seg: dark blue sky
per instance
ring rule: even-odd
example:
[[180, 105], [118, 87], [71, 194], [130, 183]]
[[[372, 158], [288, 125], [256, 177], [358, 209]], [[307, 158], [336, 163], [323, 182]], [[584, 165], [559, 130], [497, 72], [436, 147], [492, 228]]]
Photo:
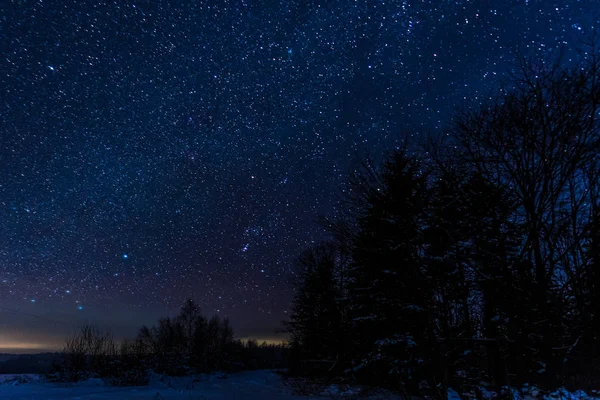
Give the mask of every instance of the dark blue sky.
[[0, 305], [18, 312], [0, 309], [0, 348], [18, 345], [48, 347], [85, 319], [113, 329], [119, 335], [133, 334], [141, 323], [151, 323], [160, 315], [174, 312], [187, 296], [197, 300], [206, 314], [230, 315], [239, 336], [275, 337], [292, 295], [289, 283], [295, 255], [324, 234], [313, 222], [318, 215], [335, 213], [335, 194], [359, 156], [383, 153], [405, 134], [440, 131], [456, 109], [493, 95], [512, 64], [514, 52], [544, 52], [561, 47], [573, 54], [600, 18], [600, 3], [596, 0], [571, 1], [521, 0], [437, 1], [270, 0], [196, 1], [5, 1], [0, 6]]

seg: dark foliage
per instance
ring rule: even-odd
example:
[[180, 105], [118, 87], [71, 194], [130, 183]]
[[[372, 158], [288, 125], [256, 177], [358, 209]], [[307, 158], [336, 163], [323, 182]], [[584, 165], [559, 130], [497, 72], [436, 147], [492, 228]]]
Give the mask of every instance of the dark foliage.
[[144, 362], [144, 356], [140, 342], [131, 343], [126, 341], [117, 346], [110, 332], [101, 330], [93, 325], [85, 325], [68, 339], [62, 352], [52, 371], [48, 374], [48, 378], [53, 381], [68, 382], [75, 382], [92, 378], [100, 378], [109, 383], [116, 386], [134, 386], [147, 384], [148, 380], [147, 368]]
[[282, 369], [287, 366], [289, 349], [288, 345], [280, 344], [271, 344], [264, 342], [260, 344], [256, 341], [251, 339], [245, 342], [237, 341], [235, 344], [235, 354], [231, 369], [233, 371], [241, 369], [247, 370], [266, 369]]
[[141, 353], [145, 355], [147, 367], [157, 372], [172, 375], [185, 375], [195, 372], [206, 372], [226, 369], [232, 362], [235, 343], [232, 329], [227, 319], [221, 319], [215, 316], [208, 320], [201, 314], [199, 309], [192, 300], [188, 300], [183, 306], [179, 315], [174, 318], [163, 318], [159, 320], [157, 325], [151, 328], [143, 327], [140, 331], [137, 339], [141, 347]]
[[417, 382], [430, 375], [433, 361], [430, 352], [434, 330], [432, 315], [433, 297], [430, 275], [421, 263], [421, 254], [424, 249], [424, 229], [429, 197], [426, 175], [422, 173], [416, 161], [398, 151], [384, 165], [376, 189], [372, 190], [369, 199], [371, 206], [365, 215], [359, 219], [360, 232], [354, 243], [352, 266], [350, 272], [349, 291], [351, 300], [350, 315], [355, 348], [359, 357], [354, 358], [352, 365], [361, 376], [370, 380], [379, 378], [390, 384]]
[[60, 358], [52, 375], [53, 379], [64, 381], [74, 382], [87, 379], [91, 377], [103, 377], [108, 375], [111, 370], [111, 364], [115, 360], [117, 353], [117, 349], [112, 336], [109, 331], [102, 331], [96, 326], [87, 324], [82, 327], [66, 341], [65, 345]]
[[[292, 305], [292, 318], [287, 325], [291, 335], [290, 341], [291, 351], [295, 355], [292, 359], [297, 361], [310, 359], [323, 360], [337, 360], [344, 350], [344, 343], [341, 339], [345, 325], [345, 318], [342, 299], [343, 294], [342, 283], [344, 272], [340, 250], [331, 244], [322, 244], [304, 252], [298, 260], [298, 291]], [[297, 364], [291, 364], [290, 369], [295, 370], [302, 367]]]
[[[420, 158], [407, 147], [397, 149], [378, 170], [368, 164], [351, 178], [346, 206], [351, 207], [340, 221], [328, 222], [334, 244], [317, 246], [305, 253], [289, 327], [292, 335], [292, 365], [337, 363], [319, 376], [345, 375], [363, 382], [390, 386], [409, 394], [445, 398], [448, 385], [467, 391], [483, 382], [497, 388], [530, 382], [548, 390], [565, 384], [575, 388], [591, 388], [598, 385], [600, 350], [600, 130], [600, 62], [593, 42], [581, 64], [568, 69], [544, 59], [541, 67], [524, 61], [518, 76], [499, 98], [456, 115], [445, 141], [435, 144]], [[336, 265], [327, 248], [343, 248], [348, 256], [343, 284], [334, 280]]]
[[286, 363], [288, 348], [283, 345], [258, 344], [251, 340], [245, 342], [235, 339], [229, 321], [215, 316], [210, 319], [206, 319], [192, 300], [188, 300], [182, 307], [179, 315], [174, 318], [161, 318], [155, 326], [150, 328], [145, 326], [141, 328], [136, 339], [116, 344], [111, 334], [92, 325], [85, 325], [68, 340], [52, 371], [48, 376], [50, 380], [64, 382], [74, 382], [91, 378], [100, 378], [109, 384], [117, 386], [135, 386], [148, 384], [149, 371], [172, 376], [177, 376], [218, 371], [233, 372], [246, 369], [273, 368], [283, 368]]

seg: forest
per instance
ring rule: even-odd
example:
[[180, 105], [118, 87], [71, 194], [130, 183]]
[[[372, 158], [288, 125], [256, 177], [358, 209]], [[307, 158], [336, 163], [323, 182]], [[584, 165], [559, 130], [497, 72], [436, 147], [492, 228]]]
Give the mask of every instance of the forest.
[[142, 326], [133, 340], [117, 340], [109, 330], [104, 330], [93, 324], [84, 325], [68, 338], [60, 354], [55, 358], [53, 366], [46, 375], [47, 381], [59, 383], [71, 383], [85, 381], [91, 378], [98, 378], [108, 385], [119, 387], [148, 385], [151, 373], [166, 377], [179, 377], [218, 372], [229, 373], [250, 370], [284, 368], [288, 348], [282, 344], [260, 344], [253, 340], [243, 341], [234, 337], [233, 330], [227, 318], [222, 319], [217, 316], [206, 318], [192, 299], [185, 302], [177, 316], [161, 318], [153, 327]]
[[420, 141], [404, 140], [379, 165], [366, 160], [354, 173], [340, 195], [344, 211], [340, 217], [321, 219], [331, 239], [306, 250], [297, 262], [296, 291], [292, 315], [287, 324], [290, 334], [290, 372], [322, 379], [345, 377], [356, 382], [391, 387], [407, 396], [446, 398], [448, 388], [483, 399], [485, 390], [510, 393], [508, 388], [532, 385], [547, 391], [560, 387], [588, 390], [600, 387], [600, 61], [593, 45], [578, 61], [521, 57], [509, 80], [486, 102], [457, 111], [443, 136]]

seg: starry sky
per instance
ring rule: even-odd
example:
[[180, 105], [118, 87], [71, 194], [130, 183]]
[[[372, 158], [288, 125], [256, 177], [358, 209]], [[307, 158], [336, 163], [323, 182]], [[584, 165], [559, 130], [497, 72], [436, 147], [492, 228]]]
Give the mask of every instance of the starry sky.
[[196, 300], [206, 315], [229, 316], [239, 337], [278, 338], [292, 295], [293, 260], [301, 250], [326, 236], [314, 219], [337, 213], [336, 193], [362, 157], [387, 151], [401, 136], [440, 132], [456, 109], [491, 96], [514, 65], [514, 50], [541, 52], [562, 48], [573, 54], [600, 21], [600, 1], [498, 0], [220, 0], [171, 1], [3, 0], [0, 4], [0, 350], [54, 348], [84, 320], [109, 328], [118, 336], [133, 336], [140, 324], [152, 324], [159, 316], [173, 315], [188, 296]]

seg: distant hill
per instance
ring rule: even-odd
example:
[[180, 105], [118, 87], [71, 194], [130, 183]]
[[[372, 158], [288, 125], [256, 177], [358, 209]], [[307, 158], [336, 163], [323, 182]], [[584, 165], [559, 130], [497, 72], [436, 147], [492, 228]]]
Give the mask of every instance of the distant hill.
[[54, 361], [58, 358], [59, 354], [55, 353], [25, 354], [4, 354], [0, 354], [0, 374], [42, 374], [50, 371]]

